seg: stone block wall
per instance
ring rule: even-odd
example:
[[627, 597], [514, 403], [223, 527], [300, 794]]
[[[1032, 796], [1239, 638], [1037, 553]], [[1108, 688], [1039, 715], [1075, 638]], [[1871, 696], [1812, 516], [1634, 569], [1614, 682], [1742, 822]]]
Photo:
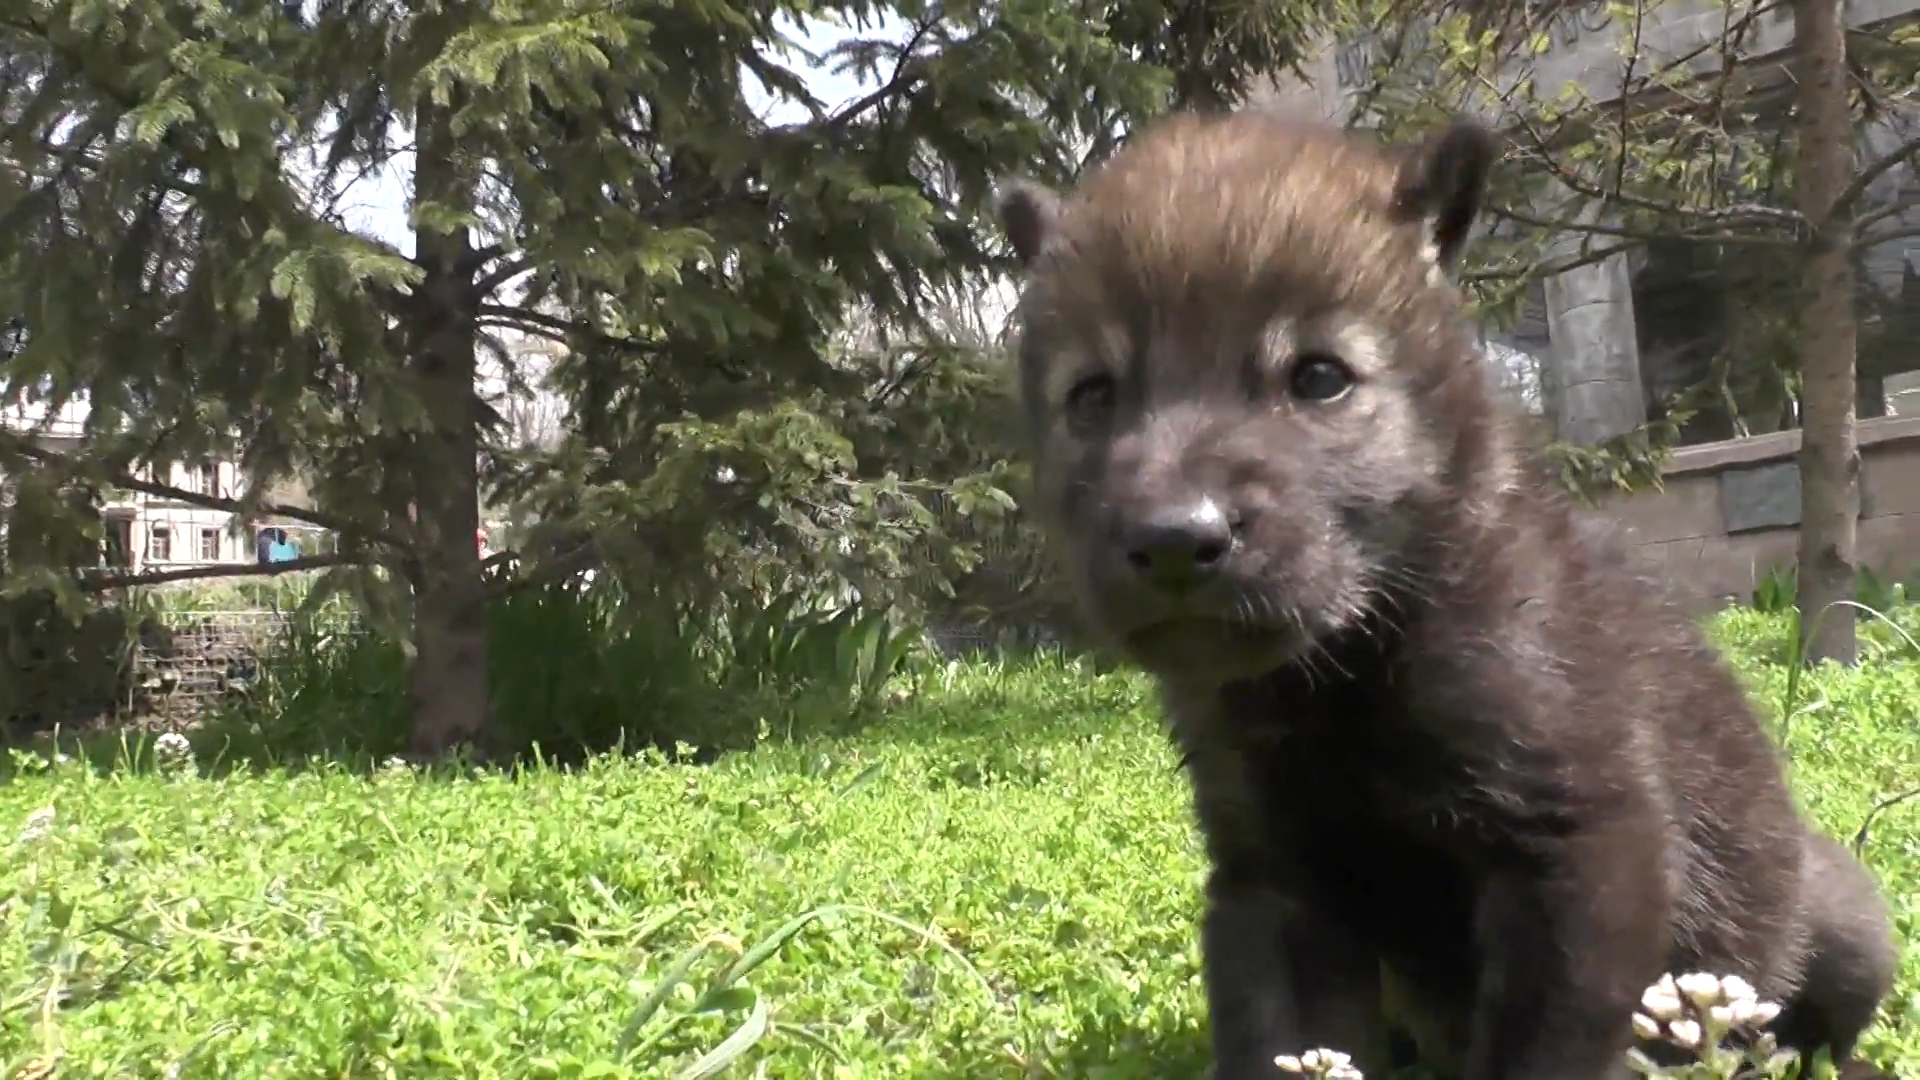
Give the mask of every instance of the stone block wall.
[[[1682, 448], [1674, 452], [1664, 472], [1664, 490], [1641, 492], [1608, 504], [1646, 557], [1688, 607], [1703, 612], [1748, 598], [1771, 567], [1795, 564], [1800, 510], [1798, 465], [1798, 430]], [[1920, 415], [1863, 420], [1857, 424], [1862, 469], [1857, 547], [1858, 562], [1878, 573], [1907, 577], [1920, 572]]]

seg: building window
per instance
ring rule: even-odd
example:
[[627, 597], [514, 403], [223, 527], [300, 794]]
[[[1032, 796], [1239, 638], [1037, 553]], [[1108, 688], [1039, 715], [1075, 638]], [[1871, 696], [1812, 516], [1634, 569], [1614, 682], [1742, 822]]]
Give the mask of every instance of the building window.
[[110, 517], [105, 519], [104, 549], [103, 556], [107, 566], [122, 569], [130, 567], [133, 550], [132, 537], [132, 520], [120, 517]]
[[195, 491], [200, 494], [213, 495], [217, 494], [217, 477], [216, 466], [210, 462], [198, 464], [194, 468], [192, 477]]
[[171, 528], [164, 525], [150, 526], [147, 549], [147, 561], [158, 562], [171, 561]]
[[221, 557], [221, 534], [218, 528], [202, 528], [200, 532], [200, 546], [199, 559], [204, 562], [218, 562]]

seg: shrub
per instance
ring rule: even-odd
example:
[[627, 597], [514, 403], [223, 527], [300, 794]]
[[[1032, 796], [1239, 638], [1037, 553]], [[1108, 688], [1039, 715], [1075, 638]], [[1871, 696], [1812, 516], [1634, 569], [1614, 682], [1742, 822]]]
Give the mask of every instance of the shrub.
[[[817, 612], [788, 597], [733, 620], [677, 610], [655, 596], [636, 593], [615, 583], [574, 581], [510, 592], [489, 606], [489, 685], [495, 712], [494, 751], [509, 758], [534, 753], [549, 760], [572, 761], [603, 750], [652, 746], [675, 755], [686, 748], [701, 756], [744, 748], [771, 734], [786, 736], [872, 717], [885, 685], [920, 638], [891, 614], [850, 607]], [[318, 755], [379, 759], [404, 750], [409, 715], [403, 644], [338, 619], [300, 619], [260, 658], [259, 675], [246, 695], [214, 710], [205, 735], [247, 758], [280, 760]]]
[[132, 658], [143, 637], [152, 645], [160, 645], [165, 632], [150, 618], [132, 607], [94, 605], [77, 612], [63, 609], [52, 592], [36, 590], [0, 599], [0, 741], [23, 739], [53, 728], [85, 725], [114, 714], [134, 703], [137, 692]]

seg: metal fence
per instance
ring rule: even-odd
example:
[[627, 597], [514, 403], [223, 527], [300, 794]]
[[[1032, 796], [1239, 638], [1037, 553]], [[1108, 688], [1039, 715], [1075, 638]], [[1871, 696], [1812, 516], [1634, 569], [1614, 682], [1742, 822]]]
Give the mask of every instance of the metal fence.
[[995, 627], [976, 625], [936, 624], [928, 628], [928, 635], [937, 651], [950, 658], [981, 657], [1005, 657], [1060, 644], [1060, 637], [1047, 628], [1030, 626], [1010, 627]]
[[[163, 632], [143, 635], [134, 658], [135, 711], [175, 721], [191, 720], [216, 704], [248, 692], [259, 675], [261, 660], [283, 641], [293, 626], [293, 613], [284, 610], [256, 609], [219, 611], [167, 611], [154, 615]], [[1058, 642], [1055, 635], [1040, 627], [987, 627], [976, 625], [935, 625], [928, 633], [937, 650], [950, 657], [1006, 657]], [[330, 616], [322, 625], [330, 632], [360, 633], [364, 630], [357, 617], [344, 614]]]
[[[245, 693], [258, 677], [260, 660], [285, 638], [293, 625], [293, 613], [280, 610], [260, 609], [228, 611], [168, 611], [155, 614], [163, 633], [144, 635], [135, 655], [135, 685], [147, 712], [178, 719], [191, 718], [232, 695]], [[353, 633], [361, 631], [357, 619], [336, 617], [327, 622], [328, 629]]]

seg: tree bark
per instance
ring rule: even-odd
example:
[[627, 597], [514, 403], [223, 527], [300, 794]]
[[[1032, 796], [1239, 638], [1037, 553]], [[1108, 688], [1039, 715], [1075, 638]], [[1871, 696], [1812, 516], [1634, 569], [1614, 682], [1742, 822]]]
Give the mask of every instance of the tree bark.
[[[411, 439], [417, 561], [413, 573], [413, 630], [416, 652], [410, 669], [411, 747], [416, 756], [433, 757], [482, 742], [491, 729], [485, 584], [476, 539], [479, 523], [476, 339], [479, 300], [471, 275], [471, 245], [465, 224], [443, 233], [422, 224], [415, 229], [415, 259], [426, 272], [414, 295], [415, 306], [409, 341], [408, 372], [427, 422]], [[416, 200], [459, 209], [472, 206], [473, 186], [450, 129], [450, 110], [424, 102], [417, 108]]]
[[1849, 249], [1853, 214], [1841, 201], [1853, 169], [1853, 132], [1849, 114], [1843, 0], [1794, 0], [1797, 137], [1796, 183], [1798, 204], [1811, 226], [1811, 248], [1806, 264], [1799, 323], [1802, 381], [1802, 445], [1799, 457], [1802, 504], [1797, 595], [1802, 643], [1809, 663], [1827, 659], [1851, 664], [1856, 650], [1854, 610], [1838, 601], [1851, 600], [1855, 586], [1859, 464], [1855, 428], [1857, 330]]

